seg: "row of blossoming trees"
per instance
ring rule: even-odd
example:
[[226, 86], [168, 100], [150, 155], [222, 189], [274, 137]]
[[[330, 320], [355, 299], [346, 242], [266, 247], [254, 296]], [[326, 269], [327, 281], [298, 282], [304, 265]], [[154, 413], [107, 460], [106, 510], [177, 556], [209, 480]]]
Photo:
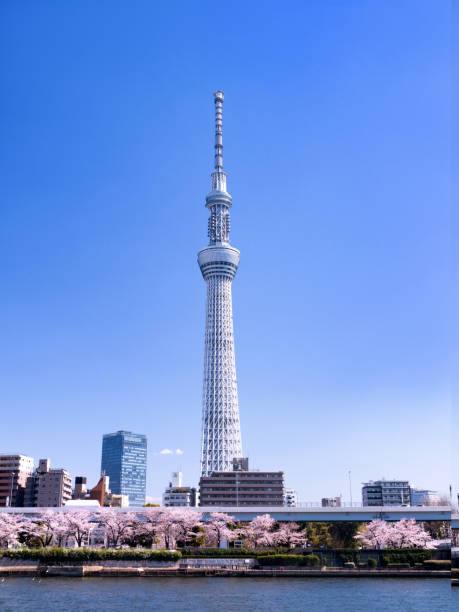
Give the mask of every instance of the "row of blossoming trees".
[[395, 549], [404, 548], [433, 548], [431, 536], [413, 519], [403, 519], [395, 523], [389, 523], [383, 520], [376, 520], [368, 523], [362, 531], [355, 536], [358, 542], [365, 548], [380, 549], [391, 548]]
[[[91, 543], [91, 534], [102, 529], [104, 544], [111, 547], [132, 546], [152, 546], [168, 549], [186, 545], [219, 547], [223, 543], [242, 539], [245, 547], [256, 548], [285, 547], [290, 548], [307, 546], [306, 530], [294, 522], [277, 523], [269, 514], [255, 517], [249, 524], [237, 523], [233, 517], [223, 513], [211, 513], [205, 521], [201, 513], [186, 508], [160, 508], [125, 513], [109, 510], [94, 513], [82, 510], [65, 512], [56, 512], [48, 510], [34, 516], [29, 516], [18, 514], [0, 513], [0, 547], [25, 545], [32, 546], [84, 546]], [[396, 523], [377, 521], [370, 522], [355, 536], [360, 545], [366, 548], [425, 548], [430, 546], [431, 537], [416, 521], [404, 519]]]

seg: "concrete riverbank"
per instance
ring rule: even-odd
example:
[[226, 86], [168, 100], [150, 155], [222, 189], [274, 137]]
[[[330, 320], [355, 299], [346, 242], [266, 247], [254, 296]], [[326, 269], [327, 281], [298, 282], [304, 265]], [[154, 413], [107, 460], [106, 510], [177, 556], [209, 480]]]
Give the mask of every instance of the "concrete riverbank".
[[230, 569], [208, 568], [185, 568], [131, 567], [111, 567], [91, 565], [69, 566], [50, 566], [34, 564], [24, 565], [0, 567], [0, 577], [11, 577], [15, 576], [30, 577], [152, 577], [271, 577], [281, 578], [286, 577], [342, 578], [346, 577], [359, 578], [434, 578], [451, 579], [451, 572], [446, 570], [404, 569], [400, 570], [386, 569], [344, 569], [338, 568], [278, 569]]

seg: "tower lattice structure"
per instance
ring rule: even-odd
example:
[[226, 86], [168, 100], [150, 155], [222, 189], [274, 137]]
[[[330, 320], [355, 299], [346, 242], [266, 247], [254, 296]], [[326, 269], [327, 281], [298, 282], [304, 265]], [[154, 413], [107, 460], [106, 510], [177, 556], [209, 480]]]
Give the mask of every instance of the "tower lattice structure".
[[198, 261], [203, 277], [207, 284], [202, 424], [201, 465], [201, 475], [206, 476], [213, 471], [227, 471], [232, 469], [232, 460], [236, 457], [242, 457], [242, 449], [235, 361], [231, 286], [238, 267], [240, 252], [229, 244], [231, 197], [226, 189], [226, 175], [223, 170], [222, 110], [224, 97], [223, 91], [216, 91], [214, 95], [216, 124], [215, 135], [215, 170], [212, 174], [212, 189], [206, 198], [206, 205], [210, 213], [208, 225], [209, 246], [198, 252]]

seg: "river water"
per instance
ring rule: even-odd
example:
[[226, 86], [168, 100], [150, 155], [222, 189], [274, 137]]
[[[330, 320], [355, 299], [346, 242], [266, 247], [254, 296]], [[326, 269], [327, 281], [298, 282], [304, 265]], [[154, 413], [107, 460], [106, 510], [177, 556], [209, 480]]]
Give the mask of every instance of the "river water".
[[176, 611], [184, 612], [301, 611], [309, 609], [314, 611], [367, 612], [371, 611], [398, 612], [426, 612], [459, 610], [459, 588], [451, 589], [449, 580], [429, 579], [311, 578], [160, 578], [49, 578], [39, 579], [11, 577], [0, 580], [0, 612], [53, 612], [58, 611], [95, 612]]

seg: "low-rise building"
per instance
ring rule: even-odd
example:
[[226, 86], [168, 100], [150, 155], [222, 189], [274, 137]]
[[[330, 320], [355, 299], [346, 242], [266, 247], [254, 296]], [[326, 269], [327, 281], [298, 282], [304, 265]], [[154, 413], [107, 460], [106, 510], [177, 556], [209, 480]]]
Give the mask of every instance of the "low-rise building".
[[298, 502], [298, 498], [296, 490], [290, 488], [285, 490], [284, 505], [288, 507], [297, 507]]
[[208, 476], [202, 476], [200, 480], [200, 506], [284, 506], [285, 491], [284, 486], [284, 473], [280, 471], [249, 471], [247, 458], [234, 458], [233, 463], [233, 471], [214, 471]]
[[411, 498], [411, 506], [437, 506], [442, 504], [442, 497], [437, 491], [425, 490], [417, 488], [411, 488], [410, 494]]
[[110, 493], [108, 497], [106, 497], [105, 502], [105, 506], [114, 507], [129, 507], [129, 495], [119, 494]]
[[82, 476], [75, 477], [75, 484], [73, 496], [73, 500], [92, 500], [96, 501], [100, 507], [125, 507], [129, 506], [129, 496], [121, 494], [113, 494], [110, 489], [109, 484], [109, 477], [104, 474], [102, 474], [96, 485], [88, 491], [87, 488], [87, 478]]
[[83, 476], [75, 476], [75, 484], [72, 497], [73, 500], [85, 499], [87, 492], [87, 478]]
[[165, 490], [163, 494], [163, 505], [169, 507], [194, 507], [198, 505], [199, 495], [196, 488], [183, 486], [182, 481], [182, 472], [173, 472], [171, 482], [170, 480], [169, 485]]
[[34, 458], [20, 454], [4, 454], [0, 456], [0, 506], [7, 506], [20, 507], [24, 506], [25, 496], [28, 480], [34, 472]]
[[324, 507], [341, 507], [342, 503], [341, 495], [336, 497], [324, 498], [322, 498], [321, 502], [321, 506]]
[[198, 505], [199, 496], [196, 488], [190, 487], [168, 487], [163, 494], [163, 505], [169, 507], [194, 507]]
[[362, 500], [363, 506], [411, 506], [411, 491], [409, 481], [389, 480], [382, 479], [378, 481], [370, 481], [363, 484], [362, 491]]

